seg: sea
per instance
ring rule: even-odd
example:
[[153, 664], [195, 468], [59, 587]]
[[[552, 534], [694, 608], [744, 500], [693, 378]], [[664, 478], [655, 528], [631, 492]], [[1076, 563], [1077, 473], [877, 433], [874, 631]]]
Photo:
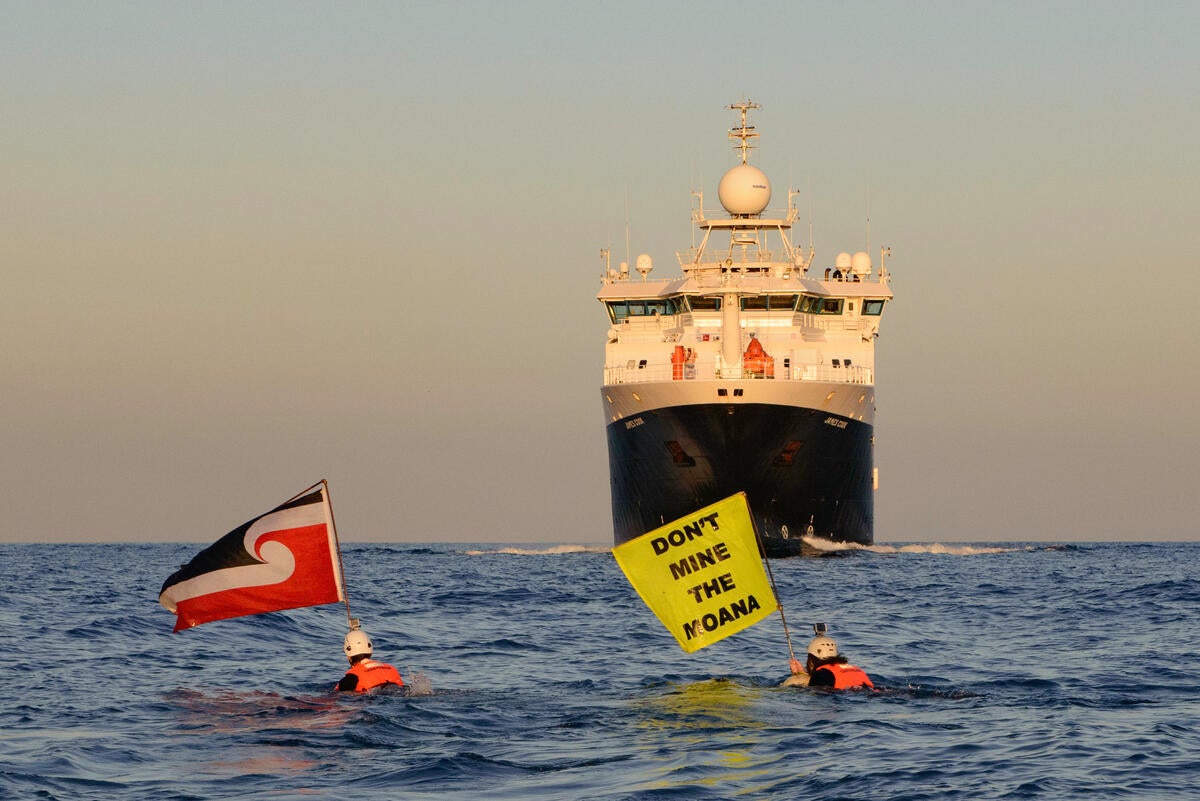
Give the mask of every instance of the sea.
[[[163, 580], [207, 544], [0, 544], [0, 798], [5, 799], [605, 799], [757, 799], [930, 801], [948, 799], [1193, 799], [1200, 797], [1200, 543], [1057, 543], [889, 544], [830, 550], [826, 557], [773, 560], [769, 566], [784, 613], [688, 655], [635, 594], [607, 547], [535, 544], [343, 544], [349, 610], [372, 636], [377, 655], [428, 690], [421, 695], [333, 693], [346, 666], [341, 650], [348, 610], [332, 605], [215, 622], [172, 634], [174, 617], [156, 602]], [[815, 622], [825, 622], [848, 659], [870, 673], [876, 690], [839, 692], [778, 686], [788, 673], [789, 642], [802, 659]]]

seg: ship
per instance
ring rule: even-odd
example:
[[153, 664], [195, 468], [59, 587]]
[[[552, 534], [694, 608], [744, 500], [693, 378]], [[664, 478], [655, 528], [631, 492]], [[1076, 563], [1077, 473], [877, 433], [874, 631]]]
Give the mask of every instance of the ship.
[[722, 213], [705, 209], [703, 190], [692, 192], [693, 245], [676, 253], [681, 275], [653, 279], [654, 262], [647, 253], [613, 267], [610, 248], [602, 248], [601, 302], [609, 321], [601, 395], [607, 430], [614, 545], [620, 544], [738, 492], [745, 492], [767, 557], [810, 555], [823, 552], [819, 542], [873, 544], [874, 498], [879, 479], [874, 463], [875, 347], [884, 310], [893, 297], [885, 261], [891, 249], [881, 247], [877, 270], [867, 250], [839, 253], [826, 267], [815, 266], [810, 222], [808, 248], [793, 243], [799, 192], [788, 189], [786, 208], [771, 211], [771, 185], [766, 174], [749, 161], [760, 137], [749, 116], [762, 106], [748, 100], [729, 105], [737, 122], [729, 132], [736, 163], [721, 176], [717, 191]]

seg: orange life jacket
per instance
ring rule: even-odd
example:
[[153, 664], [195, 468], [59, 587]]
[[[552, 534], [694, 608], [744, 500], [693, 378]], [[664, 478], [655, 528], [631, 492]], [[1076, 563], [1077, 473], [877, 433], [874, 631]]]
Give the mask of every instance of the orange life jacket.
[[844, 664], [826, 664], [815, 670], [829, 670], [834, 677], [833, 689], [839, 690], [856, 688], [865, 686], [874, 689], [874, 685], [863, 670], [853, 665]]
[[365, 692], [376, 687], [388, 684], [404, 686], [402, 678], [396, 668], [391, 665], [369, 659], [363, 659], [352, 665], [347, 672], [347, 675], [354, 675], [359, 679], [354, 691], [359, 692]]

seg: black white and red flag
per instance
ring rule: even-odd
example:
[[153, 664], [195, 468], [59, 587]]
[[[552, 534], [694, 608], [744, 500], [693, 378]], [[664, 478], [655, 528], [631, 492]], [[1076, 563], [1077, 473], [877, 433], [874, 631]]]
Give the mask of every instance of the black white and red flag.
[[159, 602], [177, 616], [174, 632], [216, 620], [344, 601], [345, 597], [336, 536], [326, 482], [321, 482], [276, 508], [241, 525], [204, 550], [166, 580], [160, 591]]

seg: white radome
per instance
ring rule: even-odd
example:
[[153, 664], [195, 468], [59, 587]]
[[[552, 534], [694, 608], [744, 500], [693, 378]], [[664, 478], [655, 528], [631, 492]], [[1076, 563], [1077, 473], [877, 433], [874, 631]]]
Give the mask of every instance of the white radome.
[[737, 216], [756, 215], [765, 210], [770, 201], [771, 193], [770, 183], [764, 172], [749, 164], [740, 164], [727, 171], [719, 183], [718, 194], [721, 205], [729, 214]]
[[871, 260], [869, 254], [863, 251], [860, 251], [853, 254], [851, 261], [851, 270], [855, 275], [864, 276], [869, 274], [871, 270]]

